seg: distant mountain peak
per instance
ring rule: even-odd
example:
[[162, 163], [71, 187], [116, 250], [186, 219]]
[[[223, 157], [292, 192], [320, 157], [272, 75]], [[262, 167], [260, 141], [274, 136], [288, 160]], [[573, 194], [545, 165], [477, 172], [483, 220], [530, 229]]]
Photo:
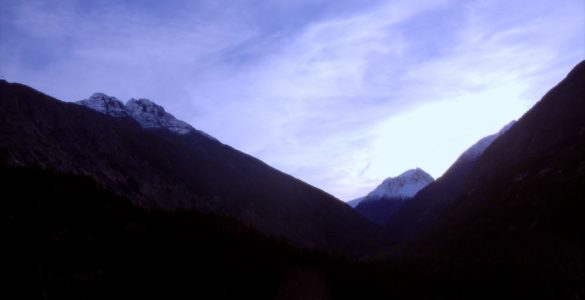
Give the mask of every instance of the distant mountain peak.
[[77, 103], [83, 106], [87, 107], [91, 109], [111, 116], [118, 117], [128, 117], [130, 116], [125, 107], [124, 103], [119, 100], [115, 97], [109, 96], [103, 93], [95, 93], [88, 99], [82, 100]]
[[[185, 123], [177, 120], [153, 102], [137, 98], [124, 105], [114, 98], [103, 94], [97, 94], [77, 104], [64, 103], [24, 85], [0, 82], [0, 153], [0, 164], [6, 168], [33, 168], [55, 174], [72, 175], [88, 183], [95, 181], [91, 186], [102, 187], [117, 198], [127, 198], [134, 204], [148, 209], [195, 210], [211, 215], [219, 213], [231, 229], [232, 217], [275, 238], [286, 238], [291, 244], [315, 248], [338, 249], [358, 254], [385, 243], [382, 232], [332, 196], [274, 168], [253, 157], [205, 136]], [[110, 103], [129, 113], [128, 118], [116, 118], [105, 114], [111, 114]], [[177, 124], [193, 132], [184, 135], [176, 134]], [[139, 125], [165, 127], [157, 130], [145, 129]], [[66, 194], [71, 195], [66, 188], [61, 188]], [[66, 182], [82, 182], [76, 180]]]
[[394, 215], [406, 202], [412, 198], [421, 190], [434, 181], [433, 177], [418, 167], [404, 172], [396, 177], [391, 177], [386, 179], [371, 192], [364, 197], [352, 201], [348, 204], [356, 209], [358, 212], [369, 220], [377, 224], [382, 225], [388, 222]]
[[423, 170], [418, 167], [417, 168], [411, 169], [404, 172], [395, 178], [405, 178], [416, 177], [425, 176], [430, 177], [430, 175]]
[[185, 122], [177, 119], [171, 114], [165, 111], [163, 107], [148, 99], [130, 99], [126, 104], [114, 97], [99, 92], [93, 94], [90, 98], [75, 102], [78, 104], [104, 114], [119, 118], [124, 118], [129, 117], [135, 120], [144, 128], [164, 128], [178, 134], [187, 134], [193, 132], [197, 132], [209, 138], [214, 139], [206, 134], [193, 128], [192, 126]]
[[414, 197], [416, 193], [435, 180], [434, 178], [423, 170], [419, 168], [415, 168], [404, 172], [398, 176], [394, 177], [390, 177], [386, 179], [377, 187], [364, 198], [364, 201], [377, 201], [377, 200], [394, 198], [403, 199], [408, 199]]

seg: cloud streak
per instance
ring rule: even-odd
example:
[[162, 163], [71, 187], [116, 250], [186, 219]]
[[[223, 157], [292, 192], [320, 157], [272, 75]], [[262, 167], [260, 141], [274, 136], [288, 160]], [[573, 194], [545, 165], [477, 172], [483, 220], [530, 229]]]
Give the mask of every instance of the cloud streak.
[[96, 1], [88, 2], [69, 0], [56, 4], [41, 0], [22, 1], [0, 0], [0, 39], [0, 71], [8, 80], [24, 82], [65, 100], [78, 100], [95, 91], [102, 91], [121, 98], [146, 97], [159, 102], [175, 115], [227, 143], [346, 200], [365, 194], [385, 178], [418, 166], [438, 177], [465, 148], [521, 115], [577, 62], [585, 57], [583, 3], [578, 0], [563, 0], [559, 3], [537, 0], [527, 6], [524, 1], [474, 0], [364, 1], [358, 6], [355, 1], [205, 1], [176, 1], [163, 5], [155, 1]]

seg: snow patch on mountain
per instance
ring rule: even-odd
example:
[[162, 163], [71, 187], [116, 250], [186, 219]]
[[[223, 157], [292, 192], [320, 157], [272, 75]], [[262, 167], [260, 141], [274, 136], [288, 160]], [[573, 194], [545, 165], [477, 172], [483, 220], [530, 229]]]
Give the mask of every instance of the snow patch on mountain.
[[375, 201], [383, 199], [409, 199], [413, 197], [422, 189], [434, 181], [434, 178], [420, 168], [412, 169], [405, 172], [396, 177], [391, 177], [386, 179], [375, 189], [366, 196], [363, 201]]
[[517, 121], [512, 121], [501, 129], [499, 132], [481, 139], [467, 150], [461, 154], [459, 158], [457, 159], [456, 163], [458, 163], [477, 160], [494, 141], [499, 137], [509, 130]]
[[194, 131], [194, 128], [185, 122], [177, 119], [171, 114], [166, 112], [163, 107], [147, 99], [132, 99], [127, 102], [126, 107], [127, 110], [134, 119], [144, 128], [165, 128], [179, 134], [186, 134]]
[[119, 118], [131, 118], [138, 122], [144, 128], [164, 128], [181, 135], [195, 132], [215, 141], [216, 139], [201, 131], [195, 129], [187, 123], [177, 119], [171, 114], [165, 111], [163, 107], [147, 99], [131, 99], [125, 104], [114, 97], [109, 96], [103, 93], [94, 93], [90, 98], [75, 102], [78, 104], [91, 109], [95, 111]]
[[108, 115], [116, 117], [129, 117], [129, 114], [123, 102], [114, 97], [109, 96], [102, 93], [95, 93], [88, 99], [83, 100], [76, 102], [83, 106], [87, 107], [91, 109]]
[[396, 177], [390, 177], [386, 179], [372, 191], [364, 197], [359, 198], [346, 202], [350, 206], [355, 208], [362, 202], [370, 201], [389, 200], [406, 200], [412, 198], [421, 190], [434, 181], [433, 177], [420, 168], [412, 169], [405, 172]]

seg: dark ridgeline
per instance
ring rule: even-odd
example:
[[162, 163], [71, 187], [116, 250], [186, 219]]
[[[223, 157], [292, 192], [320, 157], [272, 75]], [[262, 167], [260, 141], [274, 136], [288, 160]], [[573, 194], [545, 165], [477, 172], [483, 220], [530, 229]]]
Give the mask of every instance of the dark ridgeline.
[[[61, 103], [21, 85], [1, 83], [0, 131], [3, 192], [0, 214], [8, 251], [9, 286], [22, 297], [55, 299], [152, 298], [355, 299], [585, 299], [585, 66], [582, 62], [507, 132], [497, 139], [473, 164], [455, 167], [397, 211], [390, 239], [400, 243], [391, 248], [378, 248], [380, 254], [358, 261], [334, 254], [300, 249], [263, 234], [282, 234], [298, 244], [317, 245], [353, 250], [363, 242], [367, 249], [379, 244], [375, 226], [367, 224], [335, 199], [226, 146], [198, 135], [178, 136], [162, 130], [144, 130], [131, 120], [114, 119], [71, 104]], [[173, 211], [153, 208], [195, 208]]]
[[414, 198], [407, 201], [394, 212], [391, 217], [387, 218], [385, 223], [390, 233], [392, 241], [401, 241], [414, 238], [418, 232], [432, 226], [437, 219], [450, 204], [463, 193], [465, 187], [464, 183], [472, 172], [477, 160], [474, 159], [470, 160], [458, 160], [440, 177], [416, 194]]
[[388, 256], [417, 256], [428, 260], [435, 268], [435, 272], [447, 280], [460, 278], [465, 274], [473, 274], [488, 282], [503, 274], [516, 274], [507, 278], [509, 286], [522, 286], [528, 294], [545, 298], [580, 299], [585, 298], [585, 62], [580, 62], [565, 79], [549, 92], [507, 132], [497, 139], [473, 165], [459, 166], [423, 190], [403, 208], [389, 225], [394, 227], [394, 239], [406, 242]]
[[0, 181], [3, 185], [0, 207], [0, 222], [5, 260], [1, 269], [6, 275], [0, 295], [4, 299], [264, 299], [425, 299], [434, 296], [437, 287], [420, 288], [432, 282], [418, 274], [418, 269], [412, 269], [409, 265], [359, 261], [340, 254], [292, 247], [284, 241], [269, 237], [231, 218], [189, 210], [170, 211], [157, 209], [144, 209], [107, 191], [91, 178], [23, 168], [0, 168]]
[[78, 105], [59, 101], [25, 86], [1, 81], [0, 86], [0, 140], [0, 162], [3, 166], [37, 168], [90, 177], [116, 195], [122, 196], [143, 207], [171, 209], [193, 209], [232, 216], [274, 236], [282, 236], [294, 243], [308, 247], [320, 247], [359, 252], [380, 245], [379, 229], [365, 220], [345, 204], [326, 193], [267, 165], [255, 158], [238, 151], [196, 131], [183, 135], [176, 134], [164, 129], [144, 129], [131, 118], [113, 118]]
[[492, 258], [515, 264], [540, 276], [542, 292], [553, 297], [583, 299], [585, 295], [585, 62], [581, 62], [561, 83], [556, 86], [507, 133], [495, 141], [478, 162], [466, 185], [465, 193], [457, 199], [426, 234], [434, 250], [453, 254]]
[[404, 205], [400, 207], [400, 213], [393, 212], [392, 218], [387, 218], [385, 224], [391, 234], [393, 240], [402, 241], [414, 238], [420, 230], [427, 228], [433, 224], [450, 204], [464, 192], [466, 182], [478, 161], [489, 146], [502, 135], [515, 125], [516, 120], [508, 124], [497, 133], [488, 136], [481, 139], [460, 155], [457, 159], [442, 176], [421, 190], [413, 197], [414, 201], [407, 201]]
[[363, 201], [358, 204], [355, 208], [355, 210], [372, 222], [381, 225], [383, 225], [393, 218], [402, 206], [410, 200], [402, 198], [386, 198], [381, 200], [375, 201]]

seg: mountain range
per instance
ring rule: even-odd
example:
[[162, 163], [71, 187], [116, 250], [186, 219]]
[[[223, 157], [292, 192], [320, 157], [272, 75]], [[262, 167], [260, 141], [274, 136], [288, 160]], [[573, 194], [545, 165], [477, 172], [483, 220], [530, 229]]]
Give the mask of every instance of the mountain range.
[[225, 145], [167, 113], [161, 106], [145, 99], [131, 100], [125, 105], [117, 99], [98, 93], [75, 104], [60, 101], [25, 86], [1, 81], [0, 86], [0, 97], [2, 104], [0, 111], [1, 126], [0, 164], [5, 167], [33, 168], [90, 177], [115, 194], [129, 199], [135, 204], [145, 208], [182, 209], [194, 209], [211, 213], [232, 216], [268, 234], [308, 247], [340, 248], [350, 251], [357, 251], [383, 243], [379, 228], [371, 224], [338, 199], [322, 191], [271, 167], [259, 160]]
[[[472, 173], [476, 163], [493, 142], [513, 127], [516, 121], [512, 121], [496, 133], [485, 137], [481, 139], [463, 152], [442, 176], [415, 195], [414, 201], [410, 201], [403, 206], [400, 214], [396, 214], [394, 218], [387, 217], [384, 222], [393, 233], [394, 237], [399, 239], [412, 237], [418, 229], [433, 223], [448, 205], [464, 191], [464, 185], [469, 175]], [[411, 217], [415, 215], [417, 219], [405, 219]], [[412, 210], [417, 210], [417, 213], [411, 213]]]
[[[359, 213], [373, 222], [380, 225], [389, 224], [397, 211], [409, 200], [415, 197], [418, 193], [430, 184], [434, 182], [433, 178], [423, 170], [416, 168], [405, 172], [397, 177], [390, 177], [386, 179], [368, 195], [346, 202], [350, 206], [356, 209]], [[512, 121], [504, 127], [497, 133], [484, 137], [463, 152], [445, 174], [441, 181], [447, 180], [450, 184], [441, 184], [439, 187], [451, 189], [445, 193], [450, 196], [454, 196], [460, 191], [460, 186], [466, 179], [476, 162], [486, 149], [500, 136], [506, 132], [514, 125], [516, 121]], [[424, 205], [425, 209], [437, 212], [440, 210], [432, 207], [440, 202], [433, 201], [445, 191], [435, 192], [436, 185], [432, 185], [429, 191], [423, 192], [419, 198], [424, 198], [424, 195], [431, 194], [428, 198], [430, 202]], [[391, 229], [395, 234], [402, 228], [395, 223], [390, 226]]]
[[[143, 298], [369, 299], [585, 299], [585, 76], [585, 60], [516, 122], [483, 139], [462, 154], [443, 176], [434, 180], [419, 168], [386, 180], [354, 209], [328, 194], [228, 146], [176, 118], [150, 100], [132, 99], [125, 104], [100, 92], [77, 103], [62, 102], [24, 85], [0, 81], [0, 179], [4, 184], [0, 215], [8, 258], [8, 298], [72, 299]], [[400, 203], [390, 211], [390, 219], [369, 221], [357, 212], [367, 204]]]
[[435, 272], [447, 278], [458, 277], [462, 274], [481, 274], [479, 281], [496, 281], [495, 276], [504, 272], [517, 275], [516, 284], [512, 278], [504, 283], [508, 289], [520, 290], [537, 298], [580, 299], [584, 298], [585, 270], [583, 262], [585, 257], [585, 144], [585, 62], [581, 62], [555, 87], [518, 121], [499, 136], [471, 166], [466, 159], [456, 164], [441, 178], [431, 184], [401, 208], [387, 226], [394, 232], [392, 239], [402, 242], [390, 256], [400, 254], [402, 261], [405, 253], [429, 259], [431, 264], [435, 264]]
[[147, 99], [131, 99], [125, 104], [114, 97], [109, 96], [103, 93], [95, 93], [89, 98], [76, 102], [76, 103], [93, 110], [117, 118], [130, 118], [136, 121], [144, 128], [163, 128], [175, 133], [183, 135], [190, 133], [197, 133], [208, 137], [213, 140], [214, 138], [194, 128], [186, 122], [179, 120], [169, 113], [165, 111], [163, 107]]

